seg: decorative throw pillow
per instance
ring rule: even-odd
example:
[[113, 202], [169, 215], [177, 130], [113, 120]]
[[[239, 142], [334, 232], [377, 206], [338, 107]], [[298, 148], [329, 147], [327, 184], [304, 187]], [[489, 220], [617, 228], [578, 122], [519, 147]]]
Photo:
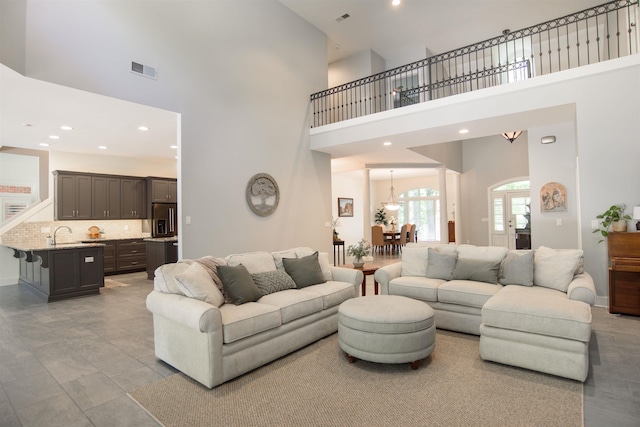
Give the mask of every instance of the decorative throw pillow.
[[222, 294], [216, 286], [211, 278], [204, 268], [199, 263], [193, 263], [183, 272], [175, 276], [176, 284], [184, 295], [190, 297], [206, 302], [219, 308], [224, 302], [224, 298]]
[[318, 257], [318, 252], [316, 251], [311, 255], [299, 258], [283, 258], [283, 264], [286, 272], [291, 276], [295, 283], [297, 288], [301, 288], [326, 282], [319, 264]]
[[261, 291], [262, 295], [266, 295], [288, 289], [295, 289], [296, 285], [292, 278], [284, 271], [276, 270], [278, 271], [273, 271], [254, 274], [253, 273], [252, 278], [257, 288]]
[[183, 295], [183, 294], [175, 280], [175, 276], [182, 273], [188, 269], [189, 265], [181, 262], [179, 263], [171, 263], [162, 265], [157, 268], [154, 273], [154, 289], [166, 293], [170, 293]]
[[457, 280], [469, 280], [494, 284], [497, 284], [500, 262], [496, 261], [489, 261], [470, 259], [462, 259], [458, 258], [452, 275], [452, 279]]
[[426, 277], [435, 279], [450, 280], [456, 264], [457, 257], [457, 253], [454, 252], [450, 253], [443, 253], [434, 248], [428, 248], [428, 260], [427, 264]]
[[226, 259], [210, 256], [206, 256], [201, 258], [193, 260], [183, 260], [179, 263], [185, 263], [192, 264], [196, 262], [203, 266], [222, 294], [225, 299], [225, 303], [230, 303], [231, 301], [225, 291], [221, 280], [218, 275], [217, 268], [218, 265], [227, 265]]
[[511, 250], [502, 262], [500, 270], [499, 283], [503, 285], [510, 285], [533, 286], [534, 268], [534, 252], [531, 250]]
[[221, 279], [226, 292], [234, 305], [240, 305], [249, 302], [253, 302], [262, 297], [262, 294], [253, 281], [251, 276], [244, 265], [241, 264], [237, 266], [217, 266], [218, 274]]
[[534, 285], [558, 290], [564, 292], [566, 292], [571, 281], [578, 270], [582, 261], [583, 254], [583, 250], [556, 250], [542, 247], [535, 252], [534, 261]]

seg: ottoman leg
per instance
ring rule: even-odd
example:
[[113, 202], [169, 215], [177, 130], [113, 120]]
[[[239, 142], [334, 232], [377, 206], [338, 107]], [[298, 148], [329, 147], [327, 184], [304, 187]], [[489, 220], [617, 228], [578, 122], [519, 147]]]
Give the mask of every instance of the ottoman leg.
[[348, 363], [352, 363], [356, 362], [357, 359], [353, 356], [352, 356], [345, 352], [345, 355], [347, 359], [350, 362]]
[[423, 359], [411, 362], [410, 363], [411, 369], [416, 371], [421, 364], [422, 362], [422, 360]]

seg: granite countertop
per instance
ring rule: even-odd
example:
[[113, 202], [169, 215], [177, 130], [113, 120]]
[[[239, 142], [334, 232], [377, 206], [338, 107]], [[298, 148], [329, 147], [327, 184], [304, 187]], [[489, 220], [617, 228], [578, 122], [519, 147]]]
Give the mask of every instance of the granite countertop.
[[29, 247], [19, 245], [3, 244], [2, 245], [9, 248], [19, 251], [23, 252], [42, 251], [47, 251], [69, 249], [81, 248], [92, 247], [101, 247], [106, 246], [102, 243], [85, 243], [77, 242], [67, 243], [63, 243], [55, 245], [47, 245], [44, 241], [41, 245], [37, 245]]
[[172, 237], [168, 237], [154, 238], [147, 238], [143, 239], [144, 241], [149, 242], [176, 242], [178, 241], [178, 237], [176, 236]]

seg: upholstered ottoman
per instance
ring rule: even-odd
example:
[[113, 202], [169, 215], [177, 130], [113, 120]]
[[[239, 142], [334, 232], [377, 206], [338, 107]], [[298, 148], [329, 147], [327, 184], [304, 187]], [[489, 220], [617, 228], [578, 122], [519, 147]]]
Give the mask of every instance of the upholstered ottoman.
[[401, 296], [389, 295], [357, 297], [346, 301], [339, 306], [338, 322], [339, 345], [346, 354], [350, 362], [354, 362], [356, 358], [379, 363], [410, 363], [413, 369], [417, 369], [420, 362], [431, 354], [435, 346], [436, 328], [434, 318], [434, 312], [426, 303]]

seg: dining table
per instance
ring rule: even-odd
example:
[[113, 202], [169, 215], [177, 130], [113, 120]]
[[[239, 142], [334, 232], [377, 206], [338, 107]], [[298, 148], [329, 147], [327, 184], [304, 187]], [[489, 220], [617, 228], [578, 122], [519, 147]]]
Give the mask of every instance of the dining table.
[[397, 231], [387, 231], [383, 232], [384, 237], [386, 242], [389, 242], [391, 246], [391, 253], [395, 253], [396, 249], [396, 244], [394, 243], [399, 240], [401, 233], [398, 229]]

